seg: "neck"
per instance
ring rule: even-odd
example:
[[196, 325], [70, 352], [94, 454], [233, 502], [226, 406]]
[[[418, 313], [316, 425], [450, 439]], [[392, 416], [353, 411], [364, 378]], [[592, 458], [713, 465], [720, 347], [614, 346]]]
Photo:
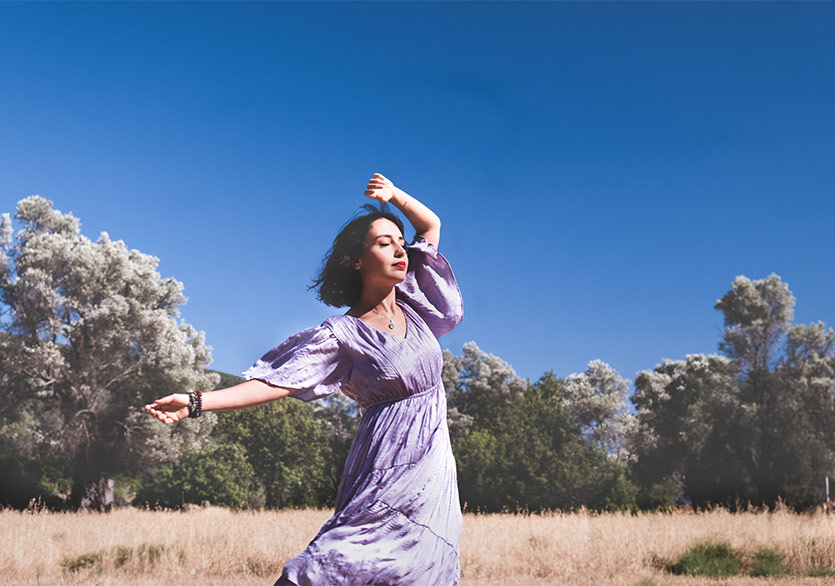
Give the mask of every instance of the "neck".
[[351, 309], [350, 313], [360, 316], [371, 311], [375, 311], [383, 313], [387, 315], [394, 315], [396, 308], [396, 297], [394, 288], [391, 288], [386, 291], [370, 291], [364, 290], [359, 302]]

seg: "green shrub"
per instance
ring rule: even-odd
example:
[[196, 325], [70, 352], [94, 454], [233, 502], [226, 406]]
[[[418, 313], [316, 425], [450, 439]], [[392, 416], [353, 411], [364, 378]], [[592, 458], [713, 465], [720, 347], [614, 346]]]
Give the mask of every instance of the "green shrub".
[[656, 483], [649, 487], [641, 490], [637, 496], [637, 505], [642, 510], [662, 512], [668, 513], [672, 511], [676, 503], [672, 495], [677, 489], [670, 483], [666, 484]]
[[835, 571], [820, 565], [810, 570], [807, 574], [811, 577], [831, 577], [835, 576]]
[[[47, 508], [55, 510], [66, 508], [68, 496], [72, 482], [68, 477], [64, 470], [52, 464], [45, 463], [39, 459], [13, 454], [0, 456], [0, 507], [9, 507], [21, 510], [25, 510], [33, 499]], [[0, 428], [4, 427], [5, 423], [0, 422]], [[0, 454], [4, 447], [0, 444]]]
[[164, 561], [171, 561], [176, 554], [177, 561], [182, 565], [186, 560], [186, 552], [181, 549], [173, 550], [164, 544], [154, 543], [143, 543], [134, 549], [128, 546], [117, 545], [108, 549], [87, 553], [72, 557], [65, 557], [59, 561], [59, 565], [69, 572], [77, 572], [83, 570], [87, 570], [100, 574], [104, 568], [121, 568], [131, 562], [136, 566], [148, 568]]
[[[673, 562], [655, 554], [650, 558], [650, 564], [653, 568], [671, 573], [695, 576], [710, 576], [715, 577], [736, 575], [742, 573], [755, 577], [771, 577], [792, 574], [791, 570], [784, 563], [784, 555], [779, 551], [766, 547], [761, 547], [752, 554], [735, 550], [726, 541], [715, 544], [706, 542], [694, 545], [679, 557], [678, 561]], [[822, 565], [809, 567], [811, 568], [804, 574], [811, 577], [835, 577], [835, 571]], [[635, 586], [644, 586], [642, 582]]]
[[752, 564], [748, 573], [752, 576], [760, 577], [771, 576], [776, 576], [788, 573], [787, 569], [783, 564], [783, 555], [776, 551], [766, 547], [761, 547], [755, 552]]
[[785, 504], [794, 511], [800, 513], [814, 511], [823, 504], [823, 496], [821, 491], [815, 487], [807, 486], [790, 487], [785, 496]]
[[132, 557], [133, 552], [130, 547], [122, 546], [116, 546], [114, 549], [116, 567], [120, 567], [124, 565], [129, 562]]
[[167, 547], [163, 544], [143, 544], [140, 545], [138, 552], [138, 557], [141, 559], [146, 559], [149, 565], [153, 565], [161, 559]]
[[91, 569], [101, 565], [102, 559], [102, 552], [92, 552], [73, 557], [67, 557], [63, 558], [59, 561], [59, 565], [69, 572], [76, 572], [85, 569]]
[[[313, 407], [301, 401], [273, 401], [250, 409], [227, 412], [214, 430], [214, 437], [224, 445], [236, 444], [242, 447], [243, 457], [250, 467], [249, 483], [254, 484], [257, 492], [263, 492], [263, 500], [267, 508], [287, 508], [332, 506], [336, 492], [335, 488], [338, 475], [333, 462], [329, 461], [330, 439], [327, 423], [317, 419]], [[250, 503], [248, 496], [241, 505]]]
[[697, 576], [730, 576], [738, 574], [742, 565], [739, 554], [726, 542], [719, 543], [704, 543], [696, 544], [685, 552], [676, 563], [669, 568], [672, 573]]
[[198, 451], [185, 454], [179, 462], [162, 466], [148, 482], [140, 490], [136, 500], [156, 507], [177, 508], [190, 504], [224, 506], [234, 508], [243, 508], [248, 503], [250, 486], [253, 479], [253, 470], [247, 460], [245, 450], [238, 444], [215, 444], [207, 443]]

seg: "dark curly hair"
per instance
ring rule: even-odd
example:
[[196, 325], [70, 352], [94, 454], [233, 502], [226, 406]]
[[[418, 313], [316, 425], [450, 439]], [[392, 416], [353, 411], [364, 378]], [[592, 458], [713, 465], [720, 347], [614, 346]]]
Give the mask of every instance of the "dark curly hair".
[[391, 220], [404, 234], [404, 225], [400, 218], [390, 212], [387, 204], [383, 203], [378, 207], [372, 204], [366, 204], [361, 207], [366, 213], [353, 218], [343, 226], [325, 257], [321, 269], [309, 288], [317, 291], [317, 297], [325, 304], [336, 307], [351, 307], [359, 301], [362, 293], [362, 281], [359, 273], [354, 267], [355, 262], [363, 252], [365, 238], [372, 222], [381, 218]]

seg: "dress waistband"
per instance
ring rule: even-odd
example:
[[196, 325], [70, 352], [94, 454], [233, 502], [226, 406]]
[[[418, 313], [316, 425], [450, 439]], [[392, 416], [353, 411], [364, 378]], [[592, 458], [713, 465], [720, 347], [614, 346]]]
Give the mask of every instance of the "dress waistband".
[[364, 410], [370, 409], [370, 408], [391, 403], [395, 403], [414, 399], [431, 394], [443, 389], [443, 384], [441, 380], [439, 382], [425, 390], [407, 396], [391, 399], [385, 399], [377, 402], [366, 404], [360, 404], [360, 407]]

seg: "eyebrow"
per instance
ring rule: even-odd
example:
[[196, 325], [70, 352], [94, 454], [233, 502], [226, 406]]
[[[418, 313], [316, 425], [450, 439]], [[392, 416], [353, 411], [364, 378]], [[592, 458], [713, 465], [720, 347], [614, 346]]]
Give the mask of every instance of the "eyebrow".
[[[389, 234], [382, 234], [375, 237], [375, 240], [382, 237], [386, 237], [389, 238], [394, 239], [395, 237]], [[397, 237], [399, 238], [399, 240], [405, 241], [405, 237], [401, 235], [401, 236]]]

